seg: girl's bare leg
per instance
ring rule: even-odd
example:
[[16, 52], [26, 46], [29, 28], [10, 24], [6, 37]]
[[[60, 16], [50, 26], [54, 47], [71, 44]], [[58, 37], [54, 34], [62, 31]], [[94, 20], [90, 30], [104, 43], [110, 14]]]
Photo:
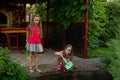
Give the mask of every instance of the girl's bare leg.
[[32, 63], [33, 53], [31, 52], [29, 52], [29, 69], [32, 70]]
[[35, 67], [35, 69], [38, 69], [38, 60], [39, 62], [38, 57], [38, 53], [36, 52], [35, 51], [34, 55]]
[[38, 53], [36, 53], [38, 52], [34, 53], [34, 57], [35, 65], [35, 71], [40, 72], [42, 71], [38, 68], [38, 61], [39, 61], [38, 57]]

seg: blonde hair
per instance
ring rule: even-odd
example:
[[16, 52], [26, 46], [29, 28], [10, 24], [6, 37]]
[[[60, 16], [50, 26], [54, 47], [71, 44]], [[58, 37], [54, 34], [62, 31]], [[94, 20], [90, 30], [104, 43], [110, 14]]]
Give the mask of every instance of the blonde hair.
[[35, 24], [34, 23], [34, 19], [35, 17], [39, 17], [40, 18], [39, 23], [38, 25], [37, 25], [39, 29], [39, 34], [41, 38], [43, 36], [42, 29], [42, 24], [40, 16], [38, 14], [34, 14], [36, 15], [33, 15], [32, 20], [31, 20], [29, 25], [30, 27], [30, 31], [29, 35], [32, 35], [33, 27]]

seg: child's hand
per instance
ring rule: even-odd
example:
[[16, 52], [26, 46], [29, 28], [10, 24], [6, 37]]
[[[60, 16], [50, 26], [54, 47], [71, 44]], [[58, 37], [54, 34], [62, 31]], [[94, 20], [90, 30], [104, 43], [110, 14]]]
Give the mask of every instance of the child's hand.
[[67, 59], [66, 58], [67, 62], [71, 61], [68, 59]]
[[60, 53], [59, 56], [62, 56], [64, 54]]

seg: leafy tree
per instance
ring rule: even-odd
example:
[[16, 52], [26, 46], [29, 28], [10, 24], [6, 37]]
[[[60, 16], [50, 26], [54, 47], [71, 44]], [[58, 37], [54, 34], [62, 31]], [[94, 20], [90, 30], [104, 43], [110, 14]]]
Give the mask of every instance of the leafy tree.
[[106, 9], [106, 13], [108, 17], [108, 23], [105, 25], [107, 29], [106, 30], [106, 34], [103, 36], [106, 37], [106, 40], [113, 38], [116, 38], [116, 33], [119, 31], [117, 31], [119, 26], [120, 18], [120, 4], [116, 2], [111, 2], [107, 3], [105, 7]]
[[105, 6], [104, 8], [105, 3], [100, 0], [95, 0], [97, 1], [91, 0], [89, 0], [89, 30], [88, 34], [89, 38], [88, 42], [89, 44], [89, 50], [93, 49], [100, 46], [104, 45], [104, 39], [103, 35], [105, 34], [105, 29], [106, 31], [105, 25], [107, 22], [107, 17], [105, 13], [106, 13]]
[[84, 12], [86, 8], [85, 3], [85, 1], [83, 0], [51, 0], [50, 4], [51, 2], [50, 9], [51, 7], [50, 11], [50, 15], [52, 15], [52, 19], [54, 20], [58, 20], [59, 21], [66, 27], [68, 27], [72, 20], [73, 21], [77, 21], [84, 20], [85, 14], [84, 16], [85, 12]]
[[[53, 20], [61, 22], [65, 27], [66, 28], [70, 25], [71, 21], [77, 21], [84, 20], [85, 14], [84, 16], [85, 12], [84, 12], [87, 6], [85, 5], [85, 1], [83, 0], [50, 0], [50, 4], [49, 9], [50, 7], [50, 13], [49, 11], [50, 15], [50, 20], [55, 21]], [[36, 1], [41, 5], [42, 3], [47, 1], [48, 0], [43, 1], [39, 0]]]
[[47, 16], [47, 2], [45, 2], [41, 3], [39, 6], [39, 4], [35, 4], [37, 5], [36, 12], [38, 14], [40, 14], [41, 18], [42, 21], [46, 21], [47, 19], [46, 14]]

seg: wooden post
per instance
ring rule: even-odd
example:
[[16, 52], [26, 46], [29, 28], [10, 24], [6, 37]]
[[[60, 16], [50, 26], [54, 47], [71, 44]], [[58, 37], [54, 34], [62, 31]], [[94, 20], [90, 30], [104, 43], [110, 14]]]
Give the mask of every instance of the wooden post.
[[[86, 7], [85, 16], [85, 28], [84, 41], [84, 58], [87, 58], [88, 57], [87, 53], [88, 43], [88, 9]], [[86, 1], [86, 5], [88, 5], [88, 0], [84, 0]]]
[[49, 10], [50, 4], [50, 0], [47, 0], [47, 15], [45, 16], [47, 16], [46, 29], [46, 48], [49, 48], [48, 44], [49, 42], [48, 35], [49, 37]]

